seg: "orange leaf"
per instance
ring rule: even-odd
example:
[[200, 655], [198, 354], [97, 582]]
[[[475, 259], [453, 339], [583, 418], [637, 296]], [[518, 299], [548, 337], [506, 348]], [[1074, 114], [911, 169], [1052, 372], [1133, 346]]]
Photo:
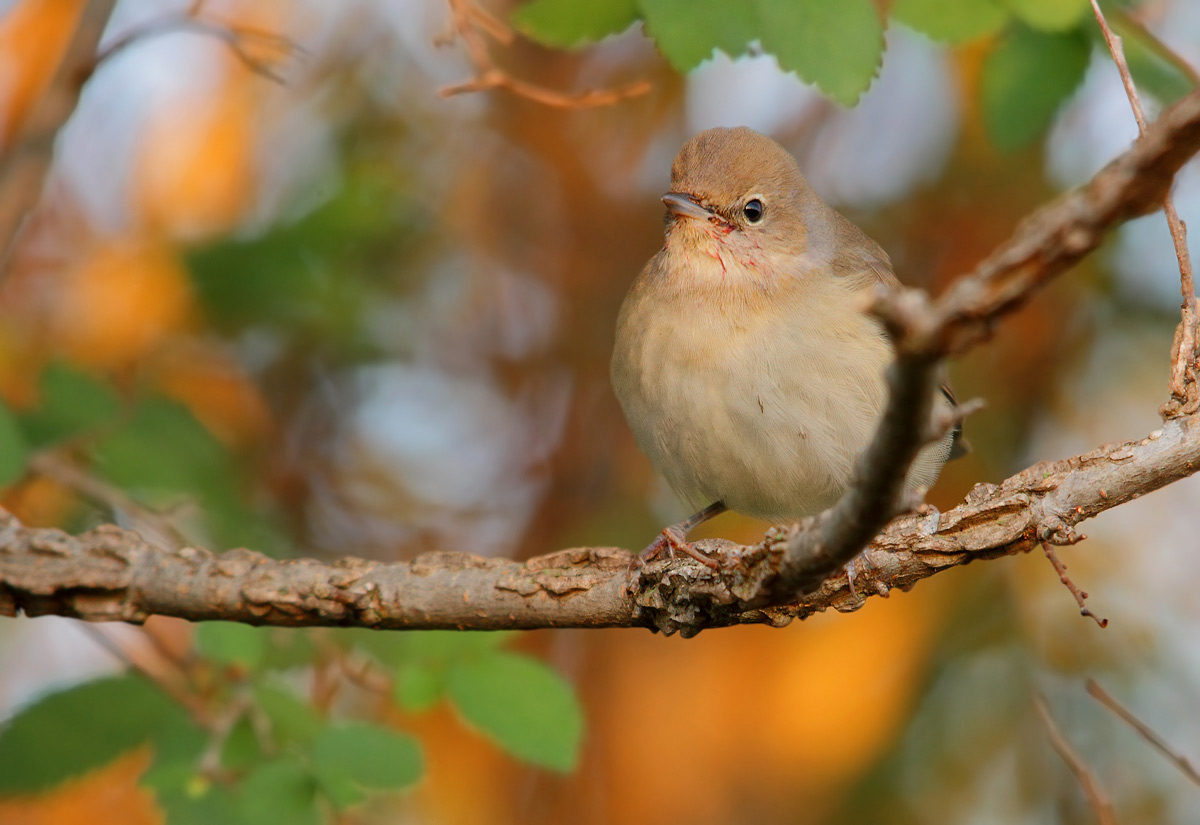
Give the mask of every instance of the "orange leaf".
[[116, 240], [97, 245], [68, 272], [59, 297], [52, 309], [51, 335], [54, 343], [70, 359], [78, 364], [104, 368], [128, 366], [162, 342], [165, 337], [183, 327], [193, 304], [187, 274], [171, 249], [160, 243], [142, 240], [130, 241]]
[[7, 143], [45, 88], [59, 63], [68, 40], [73, 32], [83, 6], [82, 0], [25, 0], [16, 5], [0, 22], [0, 145]]
[[139, 786], [138, 781], [151, 762], [151, 748], [144, 746], [119, 757], [114, 761], [83, 776], [65, 782], [52, 790], [34, 795], [0, 799], [0, 821], [8, 825], [77, 825], [85, 822], [92, 825], [160, 825], [166, 821], [151, 792]]

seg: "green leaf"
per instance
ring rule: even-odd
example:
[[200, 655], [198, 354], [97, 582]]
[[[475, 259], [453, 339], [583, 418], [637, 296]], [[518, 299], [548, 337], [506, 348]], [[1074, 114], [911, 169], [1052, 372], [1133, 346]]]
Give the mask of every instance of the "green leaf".
[[896, 0], [891, 7], [891, 14], [897, 20], [936, 40], [954, 44], [961, 44], [997, 32], [1008, 20], [1009, 14], [999, 0]]
[[22, 426], [30, 442], [38, 446], [45, 446], [82, 432], [90, 431], [115, 421], [121, 412], [122, 405], [115, 391], [107, 384], [84, 372], [56, 363], [45, 368], [40, 377], [38, 408], [22, 417]]
[[322, 819], [318, 814], [315, 795], [317, 788], [313, 776], [297, 761], [286, 758], [262, 765], [252, 772], [241, 784], [237, 799], [237, 808], [243, 821], [255, 825], [320, 825]]
[[884, 45], [883, 28], [872, 0], [755, 0], [760, 26], [760, 41], [764, 49], [776, 55], [780, 66], [787, 71], [795, 71], [801, 79], [816, 85], [830, 98], [845, 105], [853, 105], [869, 87], [881, 64]]
[[325, 727], [314, 743], [312, 753], [313, 768], [322, 788], [337, 807], [342, 808], [360, 801], [362, 789], [383, 790], [397, 790], [415, 783], [423, 773], [423, 762], [419, 745], [412, 737], [384, 728], [362, 723], [352, 723]]
[[232, 622], [213, 621], [200, 623], [196, 630], [195, 641], [198, 651], [203, 655], [218, 663], [226, 665], [240, 665], [247, 668], [253, 668], [261, 662], [267, 650], [269, 629], [259, 628]]
[[1031, 27], [1044, 31], [1059, 32], [1074, 28], [1090, 10], [1090, 0], [1002, 0], [1014, 15]]
[[583, 715], [573, 690], [556, 672], [539, 661], [523, 655], [494, 650], [484, 655], [454, 663], [448, 673], [448, 693], [466, 720], [486, 733], [505, 749], [520, 758], [551, 769], [566, 772], [574, 769], [578, 761], [583, 731]]
[[440, 668], [432, 667], [425, 663], [415, 662], [398, 666], [395, 670], [393, 681], [393, 699], [404, 709], [413, 712], [421, 712], [429, 709], [436, 704], [445, 692], [443, 673]]
[[1043, 133], [1060, 106], [1080, 84], [1089, 61], [1090, 45], [1086, 37], [1079, 32], [1064, 34], [1045, 34], [1018, 25], [993, 49], [984, 62], [981, 79], [982, 110], [988, 132], [996, 146], [1002, 150], [1013, 150], [1027, 144]]
[[515, 634], [509, 631], [419, 631], [401, 633], [361, 629], [348, 629], [339, 633], [338, 637], [341, 642], [366, 651], [383, 663], [394, 666], [412, 662], [433, 663], [445, 663], [464, 656], [471, 656], [497, 648], [513, 638]]
[[317, 345], [335, 352], [361, 352], [370, 339], [361, 322], [365, 311], [379, 302], [387, 264], [399, 250], [396, 238], [419, 237], [420, 222], [426, 219], [417, 202], [406, 199], [402, 183], [381, 174], [379, 163], [365, 163], [345, 169], [345, 185], [328, 201], [294, 221], [273, 226], [270, 231], [257, 237], [228, 239], [188, 251], [187, 263], [196, 291], [215, 329], [232, 333], [251, 328], [300, 339], [307, 349]]
[[257, 734], [251, 722], [247, 717], [243, 716], [234, 726], [226, 739], [221, 751], [220, 762], [223, 767], [236, 771], [252, 767], [259, 763], [265, 757]]
[[213, 534], [213, 542], [222, 546], [248, 546], [264, 552], [278, 551], [287, 544], [265, 514], [253, 511], [248, 504], [243, 474], [230, 453], [184, 406], [163, 397], [149, 397], [138, 402], [129, 418], [117, 429], [97, 441], [94, 448], [97, 470], [118, 486], [130, 491], [153, 506], [166, 506], [186, 498], [197, 502], [206, 526]]
[[29, 450], [15, 417], [7, 405], [0, 401], [0, 487], [12, 483], [22, 475], [26, 466]]
[[750, 42], [759, 36], [755, 11], [752, 5], [731, 3], [726, 0], [637, 0], [644, 19], [646, 33], [654, 39], [660, 51], [677, 71], [686, 72], [712, 56], [717, 49], [733, 57], [746, 53]]
[[624, 31], [637, 21], [636, 0], [534, 0], [519, 8], [511, 17], [513, 24], [528, 36], [547, 46], [560, 47], [572, 47]]
[[0, 729], [0, 792], [27, 792], [41, 790], [105, 764], [121, 754], [148, 741], [154, 741], [166, 731], [192, 727], [184, 712], [157, 688], [142, 678], [123, 676], [86, 683], [45, 697], [20, 712]]
[[164, 770], [162, 777], [170, 776], [170, 783], [165, 787], [159, 788], [159, 783], [144, 779], [143, 783], [156, 788], [155, 799], [165, 814], [165, 821], [171, 825], [247, 825], [247, 821], [242, 818], [234, 798], [227, 789], [202, 778], [196, 773], [194, 765], [180, 764], [170, 766]]
[[270, 720], [272, 734], [276, 743], [281, 747], [310, 744], [316, 738], [324, 727], [323, 720], [313, 707], [303, 701], [288, 689], [270, 684], [260, 684], [253, 689], [256, 704]]
[[229, 460], [225, 449], [194, 417], [186, 407], [160, 396], [139, 401], [127, 425], [100, 441], [96, 448], [96, 457], [100, 467], [111, 480], [124, 487], [180, 492], [195, 492], [197, 488], [229, 481]]

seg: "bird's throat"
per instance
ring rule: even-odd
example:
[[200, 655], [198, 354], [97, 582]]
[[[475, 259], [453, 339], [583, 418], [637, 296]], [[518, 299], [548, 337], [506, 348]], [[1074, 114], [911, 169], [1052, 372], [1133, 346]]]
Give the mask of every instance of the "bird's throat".
[[743, 232], [727, 224], [681, 221], [667, 233], [663, 253], [669, 277], [681, 287], [720, 288], [726, 289], [747, 287], [757, 290], [769, 290], [771, 285], [771, 268], [759, 246]]

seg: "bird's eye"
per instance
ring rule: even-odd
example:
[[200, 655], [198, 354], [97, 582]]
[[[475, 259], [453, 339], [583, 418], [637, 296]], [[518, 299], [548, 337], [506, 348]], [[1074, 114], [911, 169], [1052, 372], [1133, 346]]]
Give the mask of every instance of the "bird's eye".
[[762, 220], [765, 209], [762, 201], [756, 198], [752, 198], [743, 205], [743, 214], [748, 222], [752, 224], [756, 224]]

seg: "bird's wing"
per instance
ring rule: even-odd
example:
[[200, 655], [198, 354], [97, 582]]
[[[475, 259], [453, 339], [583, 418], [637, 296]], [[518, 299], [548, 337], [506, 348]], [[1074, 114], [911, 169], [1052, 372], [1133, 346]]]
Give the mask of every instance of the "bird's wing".
[[[881, 284], [888, 290], [899, 288], [900, 283], [893, 271], [888, 255], [879, 245], [840, 214], [835, 212], [837, 219], [835, 231], [839, 239], [839, 254], [835, 255], [832, 263], [835, 276], [843, 278], [850, 289], [856, 291], [875, 287]], [[958, 421], [953, 428], [949, 458], [954, 459], [968, 454], [971, 450], [970, 445], [963, 436], [962, 422]], [[948, 383], [942, 382], [940, 389], [946, 400], [953, 407], [957, 406], [956, 398]]]
[[873, 287], [881, 284], [891, 290], [901, 285], [894, 273], [888, 255], [878, 244], [842, 215], [834, 210], [829, 210], [833, 225], [834, 250], [831, 263], [835, 276], [845, 280], [847, 287], [854, 291]]
[[[963, 435], [963, 425], [961, 419], [955, 423], [952, 433], [952, 439], [948, 459], [952, 460], [969, 454], [973, 450], [970, 444]], [[948, 383], [941, 383], [940, 388], [941, 392], [952, 407], [957, 407], [957, 401], [954, 393]]]

